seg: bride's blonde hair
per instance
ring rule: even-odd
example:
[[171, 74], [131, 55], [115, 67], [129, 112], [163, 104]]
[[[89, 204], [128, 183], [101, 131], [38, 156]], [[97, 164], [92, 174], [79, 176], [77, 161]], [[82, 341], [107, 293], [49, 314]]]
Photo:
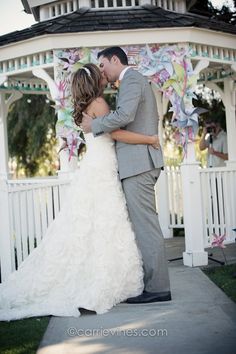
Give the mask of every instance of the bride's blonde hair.
[[71, 88], [73, 107], [74, 108], [72, 113], [74, 120], [77, 125], [80, 125], [82, 121], [82, 112], [86, 110], [93, 100], [102, 95], [103, 89], [101, 85], [101, 79], [102, 77], [99, 68], [94, 64], [85, 64], [82, 68], [78, 69], [74, 74], [72, 79]]

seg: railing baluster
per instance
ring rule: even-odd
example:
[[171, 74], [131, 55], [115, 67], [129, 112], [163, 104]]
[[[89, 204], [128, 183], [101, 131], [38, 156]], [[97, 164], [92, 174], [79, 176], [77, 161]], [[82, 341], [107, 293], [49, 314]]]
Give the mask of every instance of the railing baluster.
[[25, 191], [21, 191], [20, 194], [20, 212], [21, 230], [21, 237], [22, 243], [23, 259], [25, 259], [28, 255], [28, 244], [27, 237], [28, 239], [27, 220], [27, 212], [26, 197], [26, 193]]
[[14, 220], [13, 211], [14, 213], [13, 204], [13, 197], [11, 193], [9, 195], [9, 208], [10, 228], [11, 246], [11, 259], [12, 271], [16, 270], [15, 253], [15, 242], [16, 240], [15, 235], [14, 224]]
[[14, 224], [16, 243], [17, 262], [17, 267], [19, 267], [19, 266], [23, 260], [22, 246], [21, 239], [21, 233], [20, 214], [20, 208], [19, 193], [14, 193], [13, 196], [13, 202], [14, 218], [15, 222]]
[[50, 223], [53, 221], [53, 205], [52, 192], [52, 188], [47, 188], [46, 192], [47, 200], [47, 223], [49, 227]]
[[40, 188], [39, 199], [40, 199], [40, 203], [41, 221], [41, 238], [42, 238], [46, 231], [47, 227], [47, 219], [46, 202], [46, 192], [45, 188]]
[[29, 244], [29, 252], [33, 252], [32, 251], [34, 248], [35, 227], [34, 220], [34, 213], [33, 194], [33, 190], [28, 190], [27, 193], [27, 200], [28, 218], [28, 226]]
[[175, 225], [176, 221], [175, 223], [175, 217], [174, 200], [174, 182], [173, 173], [173, 169], [171, 166], [170, 171], [170, 196], [171, 212], [171, 217], [172, 225]]
[[34, 189], [33, 197], [34, 201], [34, 206], [35, 224], [35, 239], [36, 245], [40, 245], [39, 244], [41, 240], [42, 235], [41, 234], [41, 221], [40, 204], [39, 193], [39, 189]]

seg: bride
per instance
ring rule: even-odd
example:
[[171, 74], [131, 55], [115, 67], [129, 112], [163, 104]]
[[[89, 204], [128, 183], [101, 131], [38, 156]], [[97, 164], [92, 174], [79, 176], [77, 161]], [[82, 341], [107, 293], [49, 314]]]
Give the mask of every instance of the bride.
[[[130, 297], [139, 295], [143, 290], [143, 273], [141, 256], [137, 248], [133, 231], [128, 216], [124, 197], [120, 182], [118, 178], [116, 157], [114, 147], [114, 140], [135, 144], [150, 144], [158, 148], [158, 137], [141, 135], [123, 130], [118, 130], [113, 133], [94, 138], [91, 133], [86, 135], [87, 152], [81, 163], [80, 167], [75, 173], [65, 201], [59, 214], [49, 227], [42, 241], [19, 267], [19, 269], [11, 274], [5, 283], [0, 285], [0, 320], [14, 320], [28, 317], [49, 315], [60, 316], [80, 316], [79, 307], [94, 311], [98, 314], [104, 313], [114, 306]], [[72, 85], [72, 93], [74, 105], [74, 117], [77, 124], [81, 123], [83, 110], [93, 117], [104, 115], [110, 110], [102, 95], [104, 81], [98, 68], [92, 64], [87, 64], [74, 74]]]

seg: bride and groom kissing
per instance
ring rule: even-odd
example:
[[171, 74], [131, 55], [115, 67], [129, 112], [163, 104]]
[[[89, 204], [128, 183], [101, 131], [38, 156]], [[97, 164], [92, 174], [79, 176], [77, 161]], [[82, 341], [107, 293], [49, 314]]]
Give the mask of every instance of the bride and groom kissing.
[[[154, 187], [163, 166], [163, 161], [161, 149], [155, 149], [152, 145], [128, 144], [121, 141], [117, 141], [116, 148], [119, 175], [125, 195], [129, 216], [133, 226], [136, 238], [137, 245], [141, 252], [143, 261], [145, 291], [139, 297], [127, 299], [127, 303], [145, 303], [147, 302], [171, 300], [168, 271], [165, 256], [165, 249], [163, 236], [159, 225], [158, 216], [156, 212], [155, 202]], [[119, 128], [124, 128], [128, 131], [137, 132], [144, 134], [158, 134], [158, 116], [155, 99], [151, 88], [147, 80], [140, 74], [129, 67], [127, 57], [124, 51], [118, 47], [112, 47], [101, 51], [98, 55], [100, 71], [105, 77], [110, 82], [120, 81], [119, 95], [117, 103], [116, 111], [109, 114], [105, 111], [103, 116], [93, 120], [89, 115], [85, 114], [82, 123], [83, 130], [87, 133], [92, 132], [95, 137], [105, 133], [110, 133]]]
[[[132, 304], [167, 301], [171, 300], [169, 277], [163, 236], [156, 211], [154, 187], [163, 166], [163, 159], [158, 137], [158, 116], [155, 98], [148, 80], [135, 70], [129, 67], [126, 53], [119, 47], [110, 47], [98, 53], [99, 68], [93, 64], [86, 64], [74, 74], [71, 88], [74, 107], [73, 115], [76, 123], [81, 126], [85, 134], [87, 150], [79, 168], [75, 173], [68, 193], [68, 197], [56, 219], [50, 225], [41, 243], [10, 276], [7, 281], [0, 285], [0, 320], [9, 320], [43, 315], [66, 316], [80, 316], [79, 307], [99, 313], [104, 313], [117, 303], [125, 301]], [[102, 95], [106, 82], [114, 82], [119, 79], [120, 83], [116, 109], [112, 113]]]

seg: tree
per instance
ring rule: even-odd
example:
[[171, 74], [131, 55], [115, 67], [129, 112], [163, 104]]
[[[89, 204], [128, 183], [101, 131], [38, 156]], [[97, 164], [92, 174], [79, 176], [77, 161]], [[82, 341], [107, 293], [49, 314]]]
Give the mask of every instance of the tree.
[[[214, 19], [225, 22], [235, 25], [236, 23], [236, 19], [235, 12], [232, 11], [227, 4], [227, 2], [223, 5], [221, 9], [217, 8], [213, 6], [210, 0], [200, 0], [202, 1], [197, 0], [194, 5], [190, 8], [190, 11], [197, 14], [209, 17], [213, 19]], [[234, 0], [234, 5], [236, 8], [236, 0]]]
[[56, 145], [55, 128], [56, 119], [55, 110], [49, 104], [45, 102], [45, 96], [41, 95], [24, 95], [21, 99], [15, 102], [11, 107], [8, 116], [8, 129], [9, 155], [17, 161], [17, 170], [23, 169], [25, 177], [31, 177], [37, 174], [52, 175], [56, 173], [55, 158], [55, 149]]

